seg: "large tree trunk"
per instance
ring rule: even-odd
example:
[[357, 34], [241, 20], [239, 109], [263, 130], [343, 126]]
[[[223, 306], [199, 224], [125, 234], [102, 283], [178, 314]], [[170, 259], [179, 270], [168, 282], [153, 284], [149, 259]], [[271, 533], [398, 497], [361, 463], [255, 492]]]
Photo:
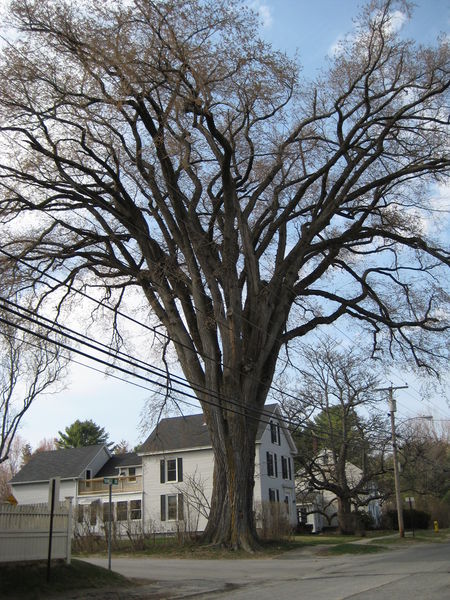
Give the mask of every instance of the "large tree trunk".
[[338, 509], [337, 513], [338, 519], [338, 528], [339, 532], [343, 535], [350, 535], [354, 534], [355, 530], [355, 521], [353, 513], [351, 511], [351, 502], [349, 498], [338, 498]]
[[206, 543], [220, 545], [234, 549], [241, 548], [248, 551], [253, 551], [258, 545], [258, 541], [254, 519], [253, 502], [255, 459], [255, 443], [258, 424], [256, 419], [232, 414], [220, 423], [210, 426], [215, 461], [214, 468], [214, 481], [209, 520], [201, 540]]

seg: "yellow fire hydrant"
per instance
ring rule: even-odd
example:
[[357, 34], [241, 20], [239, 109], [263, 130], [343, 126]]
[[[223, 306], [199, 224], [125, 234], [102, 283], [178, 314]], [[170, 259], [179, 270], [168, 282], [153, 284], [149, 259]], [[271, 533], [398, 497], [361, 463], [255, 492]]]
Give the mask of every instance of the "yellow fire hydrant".
[[434, 532], [436, 533], [440, 532], [439, 531], [438, 521], [436, 519], [434, 522]]

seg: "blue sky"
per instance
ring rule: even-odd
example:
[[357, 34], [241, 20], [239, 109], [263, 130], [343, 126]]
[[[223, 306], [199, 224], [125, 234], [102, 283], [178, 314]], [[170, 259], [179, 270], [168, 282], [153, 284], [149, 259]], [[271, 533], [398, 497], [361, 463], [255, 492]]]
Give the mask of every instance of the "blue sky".
[[[71, 370], [64, 389], [59, 393], [40, 397], [25, 417], [20, 435], [35, 447], [42, 438], [51, 438], [76, 419], [92, 419], [108, 431], [112, 440], [116, 442], [124, 438], [133, 445], [141, 440], [140, 415], [148, 392], [76, 365]], [[324, 58], [338, 41], [352, 31], [352, 17], [356, 16], [361, 2], [354, 0], [254, 0], [251, 4], [260, 11], [263, 24], [261, 32], [264, 38], [277, 48], [293, 56], [297, 49], [304, 76], [311, 77], [326, 65]], [[403, 23], [401, 34], [431, 44], [439, 34], [449, 30], [450, 18], [450, 3], [446, 0], [418, 0], [412, 21]], [[421, 400], [420, 382], [409, 380], [410, 388], [397, 394], [399, 419], [410, 417], [417, 414], [433, 414], [436, 419], [449, 418], [450, 411], [443, 398], [438, 395], [433, 396], [427, 401]], [[403, 374], [396, 373], [392, 376], [394, 385], [402, 385], [404, 381]]]

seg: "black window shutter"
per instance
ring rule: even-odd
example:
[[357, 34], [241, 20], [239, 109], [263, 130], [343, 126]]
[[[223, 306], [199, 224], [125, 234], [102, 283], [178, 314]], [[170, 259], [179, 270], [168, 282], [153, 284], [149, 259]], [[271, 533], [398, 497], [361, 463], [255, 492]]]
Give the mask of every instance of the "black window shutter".
[[162, 459], [160, 461], [160, 483], [165, 483], [165, 461], [166, 460]]
[[292, 470], [291, 463], [291, 459], [290, 457], [286, 460], [288, 460], [289, 478], [291, 481], [292, 479]]
[[271, 464], [271, 456], [269, 452], [267, 450], [266, 455], [267, 473], [268, 476], [270, 476], [274, 473], [272, 473]]
[[276, 493], [276, 497], [278, 503], [280, 500], [279, 494], [279, 490], [277, 488]]
[[181, 494], [178, 494], [178, 520], [184, 520], [184, 509], [183, 498], [183, 494], [179, 493]]
[[165, 521], [166, 519], [166, 497], [165, 495], [161, 495], [160, 498], [161, 517], [161, 521]]
[[180, 458], [177, 458], [177, 464], [178, 478], [178, 482], [182, 482], [183, 480], [183, 461], [182, 457], [178, 457]]
[[272, 455], [274, 456], [274, 463], [275, 473], [275, 477], [278, 477], [278, 471], [277, 456], [276, 454]]
[[277, 441], [278, 445], [281, 445], [280, 428], [280, 427], [279, 423], [276, 424], [277, 430]]

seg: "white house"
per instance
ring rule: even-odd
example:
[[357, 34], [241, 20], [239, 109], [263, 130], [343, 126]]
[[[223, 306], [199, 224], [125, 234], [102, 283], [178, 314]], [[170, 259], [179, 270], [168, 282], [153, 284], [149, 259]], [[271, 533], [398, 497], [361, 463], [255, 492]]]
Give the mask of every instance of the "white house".
[[[20, 504], [47, 502], [49, 481], [53, 477], [61, 477], [60, 498], [73, 497], [75, 511], [75, 519], [78, 529], [101, 534], [109, 517], [109, 484], [103, 480], [113, 479], [112, 492], [112, 514], [117, 534], [125, 534], [129, 527], [147, 532], [202, 531], [206, 526], [212, 489], [214, 461], [210, 437], [202, 414], [162, 419], [137, 453], [112, 456], [105, 445], [37, 453], [11, 481], [13, 493]], [[256, 447], [254, 501], [257, 521], [261, 514], [261, 506], [265, 503], [276, 503], [289, 523], [293, 526], [297, 523], [293, 457], [296, 452], [296, 447], [288, 430], [283, 426], [278, 405], [266, 405], [257, 433]]]
[[[202, 531], [206, 526], [212, 489], [214, 460], [209, 433], [202, 414], [163, 419], [141, 447], [144, 487], [144, 522], [155, 531], [175, 531], [181, 528], [187, 528], [191, 531]], [[266, 417], [261, 420], [257, 433], [256, 444], [254, 501], [256, 513], [262, 502], [273, 502], [280, 503], [290, 524], [295, 526], [297, 519], [296, 515], [293, 458], [296, 448], [290, 433], [280, 422], [281, 415], [277, 405], [266, 405], [264, 409]]]

